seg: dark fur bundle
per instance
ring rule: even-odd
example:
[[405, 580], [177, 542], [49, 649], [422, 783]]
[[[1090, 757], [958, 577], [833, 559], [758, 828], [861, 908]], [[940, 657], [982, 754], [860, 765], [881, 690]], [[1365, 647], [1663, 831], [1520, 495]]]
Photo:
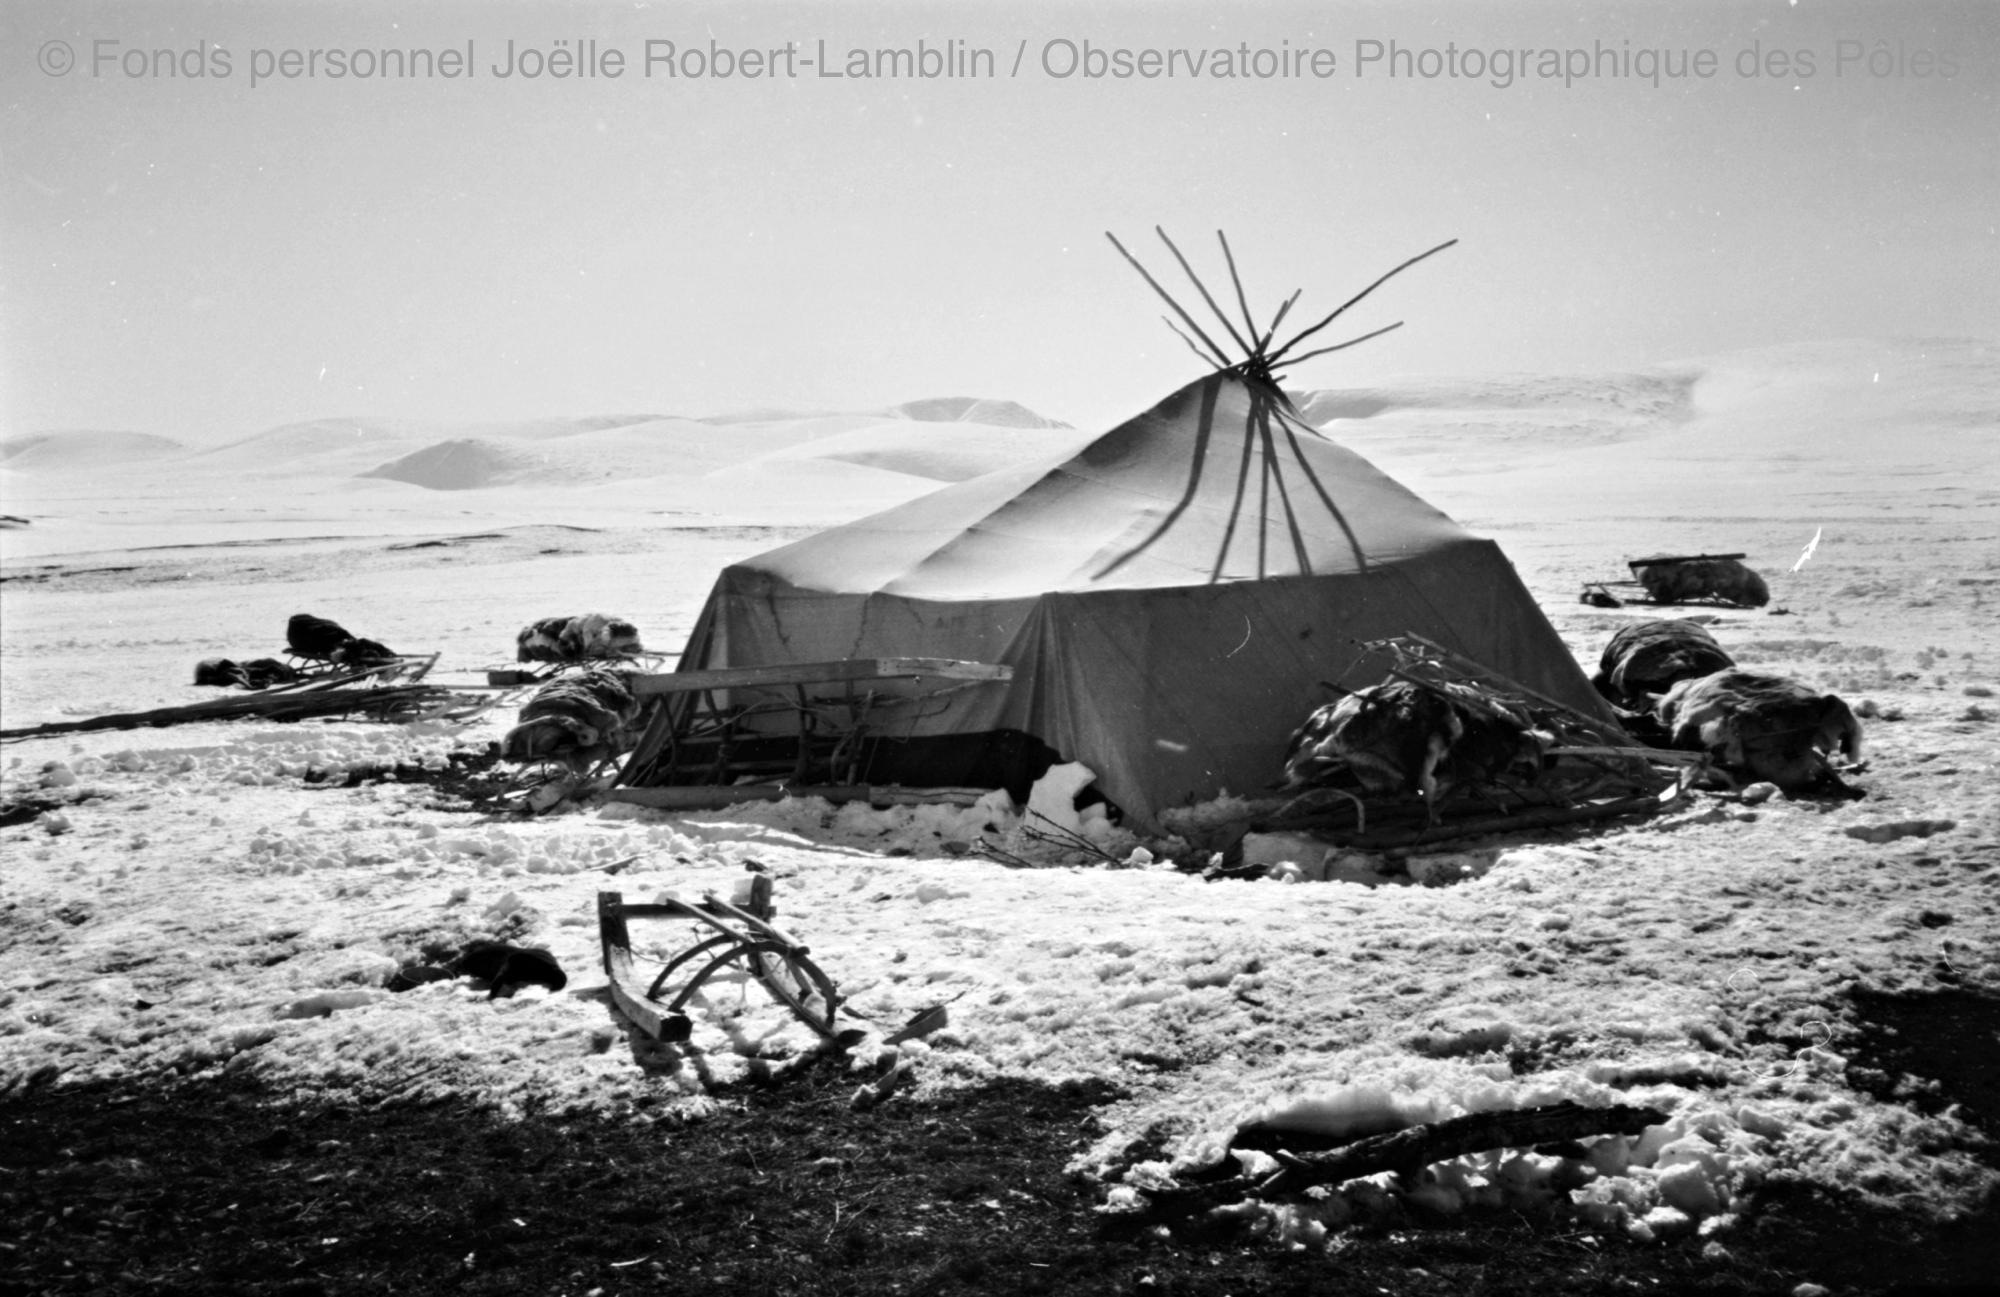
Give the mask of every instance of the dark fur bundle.
[[1285, 786], [1296, 789], [1329, 785], [1349, 774], [1366, 793], [1416, 792], [1433, 804], [1453, 788], [1488, 784], [1514, 771], [1533, 777], [1551, 740], [1523, 710], [1464, 684], [1423, 685], [1397, 680], [1354, 692], [1314, 712], [1292, 737], [1285, 764]]
[[565, 664], [625, 656], [645, 652], [638, 631], [632, 623], [602, 613], [589, 613], [574, 616], [545, 618], [525, 626], [517, 635], [517, 662], [539, 661]]
[[291, 683], [303, 678], [300, 672], [284, 663], [268, 658], [252, 660], [241, 664], [225, 658], [213, 658], [200, 661], [195, 668], [194, 684], [202, 686], [237, 687], [252, 690], [260, 690], [276, 684]]
[[1730, 775], [1771, 782], [1788, 793], [1809, 793], [1823, 788], [1852, 798], [1863, 795], [1839, 780], [1828, 756], [1837, 749], [1850, 764], [1861, 761], [1864, 743], [1860, 723], [1842, 700], [1787, 679], [1727, 669], [1676, 684], [1656, 702], [1655, 711], [1677, 749], [1705, 752]]
[[331, 662], [339, 649], [356, 637], [335, 622], [309, 614], [301, 613], [292, 616], [287, 623], [287, 645], [292, 656], [313, 661]]
[[485, 980], [489, 983], [488, 999], [510, 994], [524, 984], [546, 986], [551, 992], [561, 990], [567, 983], [567, 976], [548, 949], [518, 947], [495, 941], [482, 939], [470, 942], [451, 967], [457, 974]]
[[216, 687], [247, 687], [242, 667], [234, 661], [224, 658], [210, 658], [198, 662], [195, 667], [193, 683], [197, 686]]
[[1454, 683], [1445, 686], [1461, 724], [1461, 736], [1451, 744], [1437, 772], [1438, 797], [1455, 788], [1490, 784], [1510, 776], [1532, 783], [1540, 774], [1548, 750], [1553, 744], [1553, 735], [1537, 726], [1534, 719], [1524, 708], [1504, 702], [1470, 686]]
[[527, 624], [517, 635], [517, 662], [561, 662], [560, 636], [570, 620], [567, 616], [546, 618]]
[[1301, 788], [1324, 785], [1348, 773], [1369, 793], [1397, 792], [1432, 787], [1435, 767], [1463, 729], [1448, 703], [1434, 692], [1400, 680], [1356, 691], [1314, 711], [1292, 737], [1285, 762], [1286, 787]]
[[1768, 586], [1760, 575], [1736, 559], [1690, 559], [1639, 565], [1632, 570], [1654, 603], [1671, 604], [1712, 600], [1743, 607], [1762, 607], [1770, 601]]
[[1649, 706], [1652, 696], [1663, 693], [1680, 681], [1706, 675], [1734, 666], [1734, 661], [1702, 626], [1686, 620], [1654, 620], [1626, 626], [1617, 631], [1602, 652], [1599, 669], [1591, 681], [1601, 695], [1618, 707], [1630, 710]]
[[355, 636], [335, 650], [332, 661], [345, 668], [358, 669], [388, 665], [397, 661], [399, 655], [379, 642]]
[[560, 761], [580, 775], [629, 747], [639, 707], [624, 677], [614, 670], [594, 668], [573, 676], [564, 676], [543, 685], [521, 709], [517, 725], [502, 739], [502, 757], [519, 762]]

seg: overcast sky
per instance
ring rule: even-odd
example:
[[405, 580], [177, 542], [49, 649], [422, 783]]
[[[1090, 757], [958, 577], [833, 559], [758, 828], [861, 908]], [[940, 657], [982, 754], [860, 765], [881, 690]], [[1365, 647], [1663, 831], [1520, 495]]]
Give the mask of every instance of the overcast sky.
[[[1294, 372], [1301, 386], [1360, 385], [1392, 374], [1617, 368], [1797, 339], [1889, 334], [2000, 335], [2000, 5], [1936, 4], [1314, 5], [628, 4], [223, 4], [154, 0], [143, 5], [16, 3], [1, 9], [0, 435], [92, 427], [210, 440], [334, 414], [474, 421], [585, 412], [711, 413], [757, 406], [852, 410], [939, 394], [1006, 397], [1087, 427], [1115, 421], [1200, 371], [1158, 319], [1161, 307], [1101, 237], [1110, 228], [1159, 271], [1173, 269], [1150, 227], [1162, 223], [1225, 288], [1213, 231], [1228, 231], [1260, 314], [1303, 287], [1296, 319], [1312, 320], [1402, 258], [1452, 236], [1464, 242], [1394, 281], [1352, 314], [1354, 332], [1403, 319], [1401, 332]], [[917, 50], [920, 42], [976, 76], [835, 78], [852, 48]], [[1089, 49], [1205, 53], [1202, 77], [1086, 77]], [[598, 77], [501, 77], [511, 39], [519, 49], [595, 54]], [[711, 46], [764, 50], [767, 76], [690, 79]], [[390, 50], [434, 60], [432, 76], [354, 75]], [[1215, 76], [1215, 49], [1252, 54], [1251, 75]], [[471, 74], [439, 75], [469, 45]], [[1549, 48], [1578, 75], [1547, 77]]]

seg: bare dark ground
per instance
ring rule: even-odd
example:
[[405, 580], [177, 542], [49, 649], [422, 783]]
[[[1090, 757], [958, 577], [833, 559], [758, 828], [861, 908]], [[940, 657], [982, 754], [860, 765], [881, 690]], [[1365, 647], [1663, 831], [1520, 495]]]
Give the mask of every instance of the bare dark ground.
[[[1808, 1280], [1847, 1292], [2000, 1292], [2000, 1203], [1941, 1231], [1794, 1185], [1770, 1183], [1718, 1255], [1693, 1238], [1649, 1246], [1509, 1214], [1471, 1215], [1448, 1222], [1394, 1219], [1344, 1233], [1329, 1252], [1289, 1252], [1243, 1237], [1124, 1239], [1099, 1229], [1094, 1190], [1065, 1178], [1063, 1166], [1096, 1129], [1094, 1111], [1116, 1094], [1101, 1083], [1051, 1087], [1004, 1081], [921, 1104], [900, 1097], [868, 1112], [849, 1107], [855, 1076], [828, 1062], [769, 1087], [737, 1089], [717, 1116], [689, 1125], [633, 1117], [495, 1116], [472, 1095], [433, 1105], [316, 1106], [227, 1075], [23, 1091], [0, 1100], [0, 1297], [48, 1293], [360, 1294], [883, 1293], [1097, 1294], [1354, 1293], [1422, 1294], [1783, 1293]], [[1855, 1083], [1887, 1094], [1906, 1075], [1923, 1079], [1912, 1102], [1932, 1111], [1953, 1103], [1990, 1138], [2000, 1105], [2000, 998], [1949, 990], [1933, 996], [1855, 996], [1861, 1038], [1850, 1059]]]

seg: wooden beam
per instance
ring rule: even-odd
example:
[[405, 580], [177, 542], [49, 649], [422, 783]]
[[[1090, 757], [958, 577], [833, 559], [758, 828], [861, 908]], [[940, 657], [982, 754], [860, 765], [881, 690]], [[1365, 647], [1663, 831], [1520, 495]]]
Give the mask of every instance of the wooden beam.
[[1227, 369], [1231, 362], [1221, 348], [1205, 334], [1194, 320], [1118, 240], [1114, 235], [1106, 231], [1106, 237], [1147, 283], [1173, 310], [1194, 334], [1209, 350], [1211, 359], [1218, 369]]
[[686, 1039], [685, 1017], [671, 1014], [645, 994], [646, 980], [633, 966], [629, 934], [625, 919], [628, 908], [623, 905], [621, 892], [603, 891], [597, 893], [603, 963], [611, 993], [618, 1008], [633, 1024], [653, 1039], [670, 1041]]
[[1317, 323], [1296, 335], [1268, 356], [1268, 363], [1273, 368], [1278, 367], [1292, 350], [1365, 298], [1389, 279], [1423, 260], [1456, 244], [1458, 240], [1454, 238], [1407, 260], [1384, 274]]
[[1387, 1170], [1412, 1177], [1427, 1165], [1463, 1155], [1503, 1148], [1526, 1147], [1605, 1135], [1637, 1135], [1668, 1120], [1665, 1111], [1632, 1105], [1586, 1106], [1570, 1101], [1526, 1109], [1481, 1112], [1364, 1138], [1328, 1152], [1295, 1154], [1280, 1150], [1275, 1154], [1281, 1169], [1257, 1186], [1257, 1197], [1271, 1199], [1299, 1193], [1316, 1185], [1334, 1185]]
[[114, 714], [1, 731], [1, 741], [105, 730], [123, 730], [252, 718], [286, 722], [309, 718], [344, 716], [355, 712], [380, 713], [411, 706], [439, 704], [453, 697], [455, 691], [439, 685], [395, 685], [379, 688], [323, 688], [287, 692], [267, 691], [182, 706], [166, 707], [143, 712]]
[[786, 797], [819, 797], [834, 803], [865, 801], [872, 805], [934, 804], [971, 806], [989, 791], [969, 788], [943, 788], [927, 789], [862, 785], [789, 785], [772, 782], [733, 785], [672, 785], [648, 787], [614, 787], [605, 793], [606, 800], [666, 810], [694, 810], [717, 809], [745, 803], [778, 801]]
[[929, 678], [975, 681], [1006, 681], [1012, 678], [1011, 666], [937, 658], [900, 657], [839, 660], [826, 662], [636, 674], [628, 678], [636, 696], [645, 697], [691, 692], [897, 678]]
[[1637, 559], [1627, 560], [1628, 568], [1635, 570], [1644, 566], [1714, 560], [1740, 560], [1746, 557], [1745, 552], [1729, 553], [1686, 555], [1658, 555]]

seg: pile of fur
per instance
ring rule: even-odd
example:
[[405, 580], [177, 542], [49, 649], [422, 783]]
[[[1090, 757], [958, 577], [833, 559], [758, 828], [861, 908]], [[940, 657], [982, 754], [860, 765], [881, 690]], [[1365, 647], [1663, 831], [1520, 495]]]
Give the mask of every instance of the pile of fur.
[[525, 627], [517, 634], [517, 662], [539, 661], [566, 664], [631, 656], [645, 651], [636, 627], [630, 622], [601, 613], [589, 613], [573, 616], [544, 618]]
[[1762, 607], [1770, 602], [1769, 587], [1757, 572], [1735, 559], [1701, 558], [1648, 563], [1642, 560], [1631, 564], [1634, 576], [1646, 590], [1649, 599], [1659, 604], [1674, 604], [1710, 600], [1741, 607]]
[[379, 642], [357, 637], [336, 622], [309, 614], [301, 613], [292, 616], [287, 623], [287, 645], [292, 657], [308, 661], [327, 663], [351, 669], [388, 665], [400, 656]]
[[196, 664], [193, 683], [198, 686], [237, 687], [249, 690], [260, 690], [279, 684], [294, 683], [306, 677], [300, 671], [282, 662], [269, 658], [256, 659], [241, 663], [225, 658], [209, 658]]
[[502, 755], [505, 760], [524, 763], [559, 763], [581, 778], [632, 746], [639, 706], [624, 676], [613, 670], [593, 667], [578, 674], [560, 677], [541, 686], [522, 708], [516, 725], [502, 739]]
[[1460, 682], [1421, 683], [1397, 679], [1347, 694], [1335, 703], [1317, 709], [1292, 736], [1285, 763], [1285, 788], [1299, 790], [1355, 783], [1368, 794], [1415, 793], [1423, 798], [1434, 817], [1437, 803], [1455, 789], [1476, 788], [1516, 777], [1533, 782], [1554, 739], [1523, 707], [1472, 684]]
[[1656, 620], [1632, 624], [1617, 631], [1602, 652], [1599, 669], [1591, 681], [1601, 695], [1620, 709], [1633, 710], [1649, 707], [1653, 698], [1682, 680], [1695, 678], [1734, 666], [1734, 660], [1699, 623], [1683, 620]]
[[1654, 712], [1675, 748], [1703, 752], [1730, 775], [1771, 783], [1790, 794], [1828, 793], [1853, 799], [1865, 795], [1842, 781], [1830, 758], [1837, 749], [1849, 766], [1858, 766], [1864, 753], [1861, 724], [1844, 701], [1791, 680], [1732, 669], [1678, 682], [1654, 702]]
[[1861, 796], [1841, 780], [1831, 761], [1837, 751], [1851, 767], [1861, 762], [1862, 726], [1842, 699], [1787, 679], [1740, 670], [1704, 627], [1684, 619], [1641, 622], [1618, 630], [1604, 650], [1593, 683], [1619, 709], [1633, 735], [1658, 746], [1703, 753], [1730, 778], [1769, 782], [1792, 794], [1828, 791], [1844, 796]]

